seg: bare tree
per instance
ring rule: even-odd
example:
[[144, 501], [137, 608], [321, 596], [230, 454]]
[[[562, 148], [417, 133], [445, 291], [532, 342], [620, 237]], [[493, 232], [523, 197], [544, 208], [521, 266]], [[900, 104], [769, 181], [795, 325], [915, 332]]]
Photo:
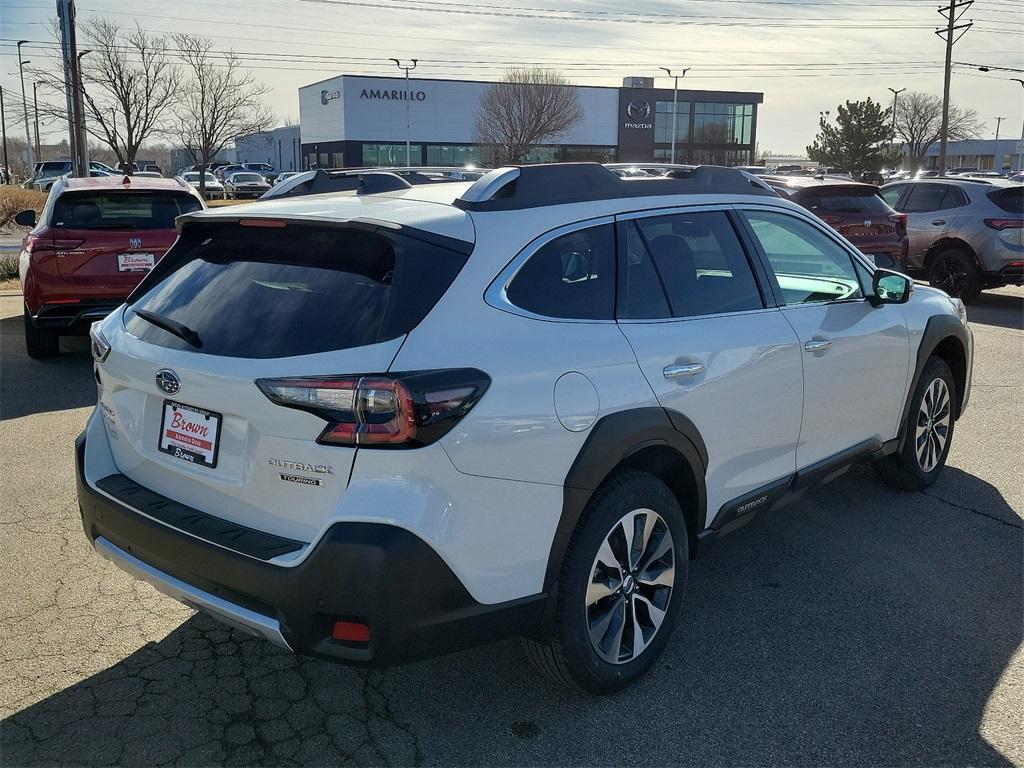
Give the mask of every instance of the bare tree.
[[[80, 26], [79, 54], [81, 63], [83, 98], [88, 132], [111, 148], [119, 163], [128, 167], [135, 161], [139, 149], [148, 138], [167, 129], [172, 106], [178, 98], [181, 79], [165, 37], [149, 34], [137, 26], [134, 30], [124, 30], [116, 22], [100, 17], [84, 21]], [[34, 71], [35, 76], [56, 92], [64, 93], [63, 64]], [[66, 121], [67, 115], [61, 99], [40, 105], [40, 114], [45, 118]]]
[[583, 117], [583, 111], [575, 91], [562, 75], [550, 70], [525, 68], [508, 70], [500, 81], [489, 87], [480, 102], [475, 123], [476, 142], [489, 162], [496, 164], [521, 162], [532, 147], [561, 137]]
[[186, 73], [176, 113], [175, 135], [191, 157], [199, 173], [200, 193], [205, 195], [205, 171], [211, 160], [237, 136], [263, 130], [272, 124], [274, 117], [262, 99], [270, 90], [246, 71], [233, 51], [218, 52], [209, 38], [177, 33], [174, 38], [185, 66]]
[[[907, 144], [907, 157], [911, 170], [923, 167], [926, 154], [930, 147], [940, 140], [942, 116], [942, 101], [940, 97], [920, 92], [912, 92], [903, 95], [897, 102], [896, 117], [896, 134]], [[959, 140], [977, 137], [984, 128], [974, 110], [961, 108], [951, 104], [949, 111], [949, 123], [948, 136], [950, 140]]]

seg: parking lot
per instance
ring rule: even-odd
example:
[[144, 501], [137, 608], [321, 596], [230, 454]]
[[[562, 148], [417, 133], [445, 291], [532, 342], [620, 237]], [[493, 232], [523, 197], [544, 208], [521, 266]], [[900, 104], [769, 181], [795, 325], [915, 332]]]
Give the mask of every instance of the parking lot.
[[96, 398], [87, 341], [65, 338], [61, 357], [41, 363], [24, 356], [21, 296], [0, 297], [3, 583], [0, 592], [0, 710], [3, 765], [309, 765], [565, 765], [569, 764], [868, 765], [1024, 765], [1024, 656], [1022, 652], [1022, 539], [1024, 428], [1024, 289], [1009, 288], [985, 294], [969, 309], [977, 347], [971, 405], [957, 428], [947, 471], [927, 493], [901, 494], [884, 488], [867, 468], [859, 468], [822, 490], [727, 537], [693, 565], [683, 617], [655, 673], [620, 695], [596, 700], [566, 693], [535, 676], [515, 642], [508, 642], [402, 668], [367, 672], [291, 656], [194, 613], [115, 568], [90, 550], [80, 528], [74, 489], [72, 444]]

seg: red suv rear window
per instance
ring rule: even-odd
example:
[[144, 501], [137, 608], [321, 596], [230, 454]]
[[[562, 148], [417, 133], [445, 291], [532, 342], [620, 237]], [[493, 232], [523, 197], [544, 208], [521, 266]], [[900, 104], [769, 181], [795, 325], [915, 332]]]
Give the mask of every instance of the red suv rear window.
[[55, 203], [50, 226], [57, 228], [98, 230], [111, 229], [135, 229], [140, 230], [173, 229], [176, 216], [200, 209], [202, 205], [197, 198], [189, 194], [170, 191], [155, 191], [90, 190], [65, 192]]

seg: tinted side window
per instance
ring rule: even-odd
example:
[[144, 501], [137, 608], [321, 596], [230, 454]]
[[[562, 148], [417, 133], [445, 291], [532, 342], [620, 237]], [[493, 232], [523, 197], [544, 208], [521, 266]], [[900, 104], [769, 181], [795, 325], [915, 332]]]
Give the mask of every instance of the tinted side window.
[[625, 244], [625, 265], [620, 283], [621, 297], [619, 317], [625, 319], [664, 319], [672, 316], [663, 287], [643, 238], [634, 222], [629, 221], [622, 225]]
[[636, 222], [668, 295], [672, 317], [685, 317], [760, 309], [763, 304], [752, 270], [738, 238], [725, 212], [698, 212], [640, 219]]
[[966, 206], [969, 202], [963, 191], [951, 186], [946, 188], [946, 192], [941, 204], [940, 210], [944, 210]]
[[934, 184], [916, 184], [912, 188], [904, 210], [909, 213], [924, 212], [933, 212], [941, 209], [946, 190], [942, 185]]
[[894, 209], [898, 210], [898, 204], [901, 196], [906, 188], [905, 184], [895, 187], [883, 189], [880, 193], [885, 202]]
[[615, 287], [615, 246], [613, 225], [607, 224], [576, 231], [557, 237], [543, 246], [530, 257], [515, 276], [506, 291], [507, 298], [514, 305], [530, 312], [547, 317], [573, 319], [613, 319]]
[[776, 276], [786, 304], [796, 304], [863, 297], [851, 256], [828, 236], [810, 224], [793, 216], [773, 212], [747, 211], [746, 216]]

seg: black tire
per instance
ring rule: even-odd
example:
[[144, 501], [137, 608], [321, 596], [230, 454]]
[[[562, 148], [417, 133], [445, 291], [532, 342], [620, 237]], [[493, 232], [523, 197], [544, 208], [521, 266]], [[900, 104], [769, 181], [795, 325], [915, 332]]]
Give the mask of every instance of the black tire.
[[54, 331], [37, 328], [33, 321], [27, 308], [25, 306], [23, 316], [26, 351], [29, 357], [35, 359], [41, 359], [56, 356], [59, 352], [59, 335]]
[[[952, 372], [945, 361], [937, 357], [932, 357], [927, 361], [911, 401], [909, 412], [901, 432], [903, 446], [900, 451], [875, 462], [874, 466], [877, 476], [889, 486], [906, 491], [920, 491], [932, 485], [938, 478], [945, 464], [952, 441], [955, 423], [954, 414], [958, 395]], [[922, 423], [923, 405], [926, 397], [938, 381], [942, 381], [948, 396], [946, 407], [948, 414], [948, 425], [941, 448], [933, 453], [931, 458], [935, 461], [934, 466], [923, 466], [919, 451], [922, 445], [916, 432]]]
[[927, 275], [930, 285], [941, 289], [953, 297], [959, 298], [966, 304], [977, 298], [982, 289], [981, 276], [971, 255], [960, 248], [951, 248], [937, 254], [929, 265]]
[[[560, 572], [552, 636], [545, 642], [529, 639], [523, 640], [527, 656], [540, 672], [558, 684], [595, 694], [608, 694], [629, 686], [643, 676], [661, 654], [671, 635], [684, 593], [688, 567], [687, 525], [677, 499], [665, 484], [652, 475], [634, 469], [623, 469], [617, 471], [593, 494], [572, 537]], [[655, 512], [671, 535], [673, 565], [672, 584], [660, 625], [656, 626], [642, 651], [633, 658], [617, 663], [602, 658], [591, 641], [587, 597], [597, 554], [624, 516], [634, 511], [647, 509]], [[642, 583], [637, 572], [637, 580], [628, 582], [637, 595], [652, 596], [651, 587]], [[603, 600], [619, 600], [624, 606], [634, 602], [624, 597], [627, 584], [624, 580], [620, 588]], [[633, 636], [632, 609], [623, 607], [622, 618], [628, 629], [624, 637]], [[640, 608], [637, 614], [639, 620], [651, 620], [652, 614]], [[662, 528], [656, 521], [649, 541], [654, 542]], [[628, 647], [626, 639], [620, 647]]]

